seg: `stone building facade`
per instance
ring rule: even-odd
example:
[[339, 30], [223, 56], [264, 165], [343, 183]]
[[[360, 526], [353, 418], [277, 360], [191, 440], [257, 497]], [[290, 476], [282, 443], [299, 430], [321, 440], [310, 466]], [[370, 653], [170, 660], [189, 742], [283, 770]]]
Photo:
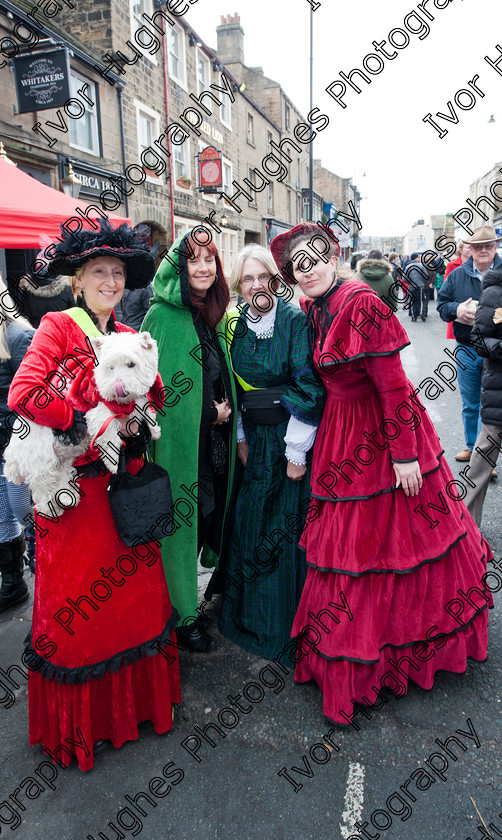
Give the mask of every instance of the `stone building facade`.
[[[359, 247], [359, 225], [354, 218], [353, 209], [360, 218], [360, 205], [362, 197], [357, 187], [353, 182], [351, 177], [344, 179], [323, 166], [321, 159], [314, 159], [314, 173], [313, 177], [315, 190], [324, 197], [325, 204], [330, 206], [331, 219], [335, 213], [345, 213], [354, 220], [344, 220], [344, 226], [349, 228], [348, 233], [350, 245], [356, 251]], [[341, 249], [345, 259], [348, 255], [349, 247]]]
[[[502, 162], [499, 162], [489, 171], [477, 179], [470, 185], [469, 192], [470, 207], [475, 215], [471, 226], [474, 228], [484, 225], [496, 227], [497, 235], [502, 236], [502, 189], [500, 185], [502, 178]], [[465, 231], [461, 231], [459, 236], [466, 235]]]
[[[56, 4], [35, 6], [26, 0], [17, 0], [15, 5], [7, 1], [0, 3], [0, 38], [2, 57], [0, 72], [0, 136], [8, 157], [24, 171], [51, 187], [60, 189], [62, 180], [68, 176], [69, 164], [73, 164], [80, 191], [79, 198], [95, 203], [102, 190], [112, 185], [110, 179], [119, 176], [125, 170], [121, 135], [120, 104], [116, 89], [106, 83], [94, 67], [99, 61], [99, 55], [73, 35], [65, 22], [63, 5], [71, 0]], [[33, 110], [19, 114], [13, 60], [16, 55], [37, 62], [61, 47], [69, 48], [70, 86], [71, 104], [55, 109]], [[10, 278], [26, 271], [35, 255], [35, 251], [7, 250], [4, 255], [4, 270]], [[95, 0], [94, 11], [84, 14], [99, 18], [99, 25], [103, 38], [111, 38], [111, 21], [108, 0]], [[122, 202], [115, 212], [126, 215], [126, 207]], [[89, 19], [89, 34], [98, 21]]]
[[335, 205], [338, 211], [349, 212], [348, 202], [353, 199], [353, 191], [351, 188], [352, 178], [343, 178], [323, 166], [321, 159], [314, 159], [314, 186], [317, 192], [323, 195], [326, 201]]
[[[199, 129], [201, 136], [187, 140], [185, 148], [178, 146], [176, 152], [178, 170], [174, 178], [175, 233], [189, 229], [209, 217], [220, 230], [212, 229], [222, 254], [226, 271], [231, 268], [235, 254], [244, 245], [253, 242], [267, 245], [274, 236], [303, 219], [302, 190], [308, 186], [308, 144], [298, 140], [294, 133], [299, 124], [304, 126], [303, 138], [310, 136], [308, 124], [278, 83], [265, 77], [261, 68], [248, 68], [244, 62], [244, 32], [238, 15], [226, 15], [217, 28], [217, 49], [214, 53], [190, 27], [187, 19], [179, 20], [178, 65], [174, 73], [172, 60], [169, 69], [170, 119], [180, 121], [188, 106], [202, 107], [195, 102], [197, 98], [210, 110]], [[207, 144], [222, 152], [223, 172], [222, 194], [234, 200], [226, 201], [220, 193], [212, 195], [201, 191], [197, 175], [197, 156]], [[225, 88], [223, 74], [233, 93], [233, 101], [227, 92], [217, 93], [222, 105], [201, 92]], [[184, 186], [176, 175], [184, 171], [187, 181]], [[263, 161], [269, 155], [275, 156], [275, 164], [270, 158], [265, 172]]]
[[[0, 37], [13, 39], [12, 54], [17, 48], [29, 52], [30, 32], [34, 32], [33, 57], [57, 45], [68, 47], [71, 72], [71, 96], [82, 101], [82, 116], [73, 119], [61, 108], [16, 114], [16, 92], [7, 49], [3, 49], [6, 62], [0, 76], [0, 135], [10, 159], [40, 180], [59, 190], [72, 167], [80, 189], [79, 197], [103, 210], [130, 217], [133, 226], [147, 224], [153, 241], [169, 247], [174, 237], [202, 223], [211, 229], [228, 275], [238, 250], [250, 241], [267, 245], [274, 235], [304, 219], [303, 194], [309, 183], [309, 145], [318, 132], [327, 126], [328, 119], [321, 114], [306, 120], [278, 83], [265, 76], [262, 69], [244, 65], [244, 34], [238, 15], [222, 17], [217, 33], [217, 52], [205, 45], [186, 19], [190, 6], [177, 0], [169, 0], [167, 7], [158, 0], [95, 0], [88, 5], [69, 0], [41, 0], [35, 8], [30, 0], [0, 0]], [[206, 193], [199, 182], [198, 155], [210, 145], [222, 155], [222, 185], [216, 192]]]

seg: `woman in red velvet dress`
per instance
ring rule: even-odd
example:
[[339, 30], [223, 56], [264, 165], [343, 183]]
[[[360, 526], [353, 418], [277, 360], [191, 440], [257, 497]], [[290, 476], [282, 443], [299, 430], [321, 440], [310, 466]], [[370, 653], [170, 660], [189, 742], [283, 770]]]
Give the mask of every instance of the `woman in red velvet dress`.
[[[155, 543], [128, 548], [121, 540], [114, 526], [107, 495], [110, 473], [94, 447], [75, 461], [78, 477], [72, 492], [80, 495], [79, 505], [49, 518], [36, 513], [36, 572], [32, 630], [22, 659], [30, 666], [29, 685], [30, 744], [42, 743], [44, 751], [66, 766], [75, 755], [82, 770], [93, 767], [93, 744], [109, 738], [115, 748], [138, 737], [137, 722], [151, 720], [157, 734], [166, 732], [172, 727], [172, 704], [180, 701], [179, 672], [175, 647], [167, 646], [179, 616], [171, 605], [160, 555]], [[87, 368], [90, 375], [95, 364], [88, 335], [135, 331], [115, 321], [113, 311], [125, 288], [141, 288], [150, 282], [154, 272], [154, 260], [149, 248], [125, 225], [113, 230], [104, 222], [99, 231], [81, 231], [77, 241], [69, 234], [53, 247], [51, 270], [77, 276], [81, 292], [78, 308], [45, 315], [9, 391], [9, 407], [37, 423], [52, 427], [62, 444], [81, 440], [86, 423], [65, 397], [67, 386]], [[122, 420], [128, 470], [136, 473], [143, 464], [144, 436], [126, 437], [137, 430], [126, 428], [126, 419]], [[158, 407], [162, 407], [161, 381], [159, 376], [149, 395]]]
[[314, 364], [326, 390], [326, 404], [315, 443], [311, 481], [316, 517], [311, 514], [301, 542], [307, 553], [308, 574], [291, 634], [301, 638], [296, 658], [295, 680], [302, 683], [314, 678], [324, 694], [323, 709], [326, 716], [340, 725], [352, 722], [354, 702], [373, 706], [383, 686], [405, 695], [409, 677], [424, 688], [431, 688], [437, 669], [465, 672], [467, 656], [483, 661], [487, 654], [488, 607], [493, 602], [484, 582], [487, 561], [494, 557], [460, 498], [433, 425], [402, 368], [399, 353], [410, 342], [398, 319], [365, 283], [337, 278], [338, 243], [317, 225], [301, 224], [274, 239], [270, 248], [285, 278], [294, 278], [310, 300], [301, 300], [312, 327]]

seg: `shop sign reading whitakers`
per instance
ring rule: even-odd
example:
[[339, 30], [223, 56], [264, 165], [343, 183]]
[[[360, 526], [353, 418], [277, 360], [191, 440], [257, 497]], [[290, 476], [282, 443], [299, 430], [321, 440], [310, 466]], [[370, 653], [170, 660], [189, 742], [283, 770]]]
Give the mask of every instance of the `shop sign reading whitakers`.
[[19, 113], [24, 113], [62, 107], [70, 96], [70, 70], [67, 50], [62, 48], [50, 52], [33, 55], [14, 57], [14, 64]]

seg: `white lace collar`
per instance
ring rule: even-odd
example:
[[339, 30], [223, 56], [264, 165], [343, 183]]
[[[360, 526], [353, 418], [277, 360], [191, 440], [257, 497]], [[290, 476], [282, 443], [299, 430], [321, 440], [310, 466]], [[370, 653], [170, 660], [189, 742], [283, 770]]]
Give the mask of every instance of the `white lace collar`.
[[249, 309], [246, 313], [246, 319], [249, 330], [250, 329], [255, 333], [257, 339], [265, 339], [273, 337], [277, 308], [277, 297], [274, 296], [274, 301], [272, 309], [268, 312], [262, 315], [259, 320], [252, 320], [248, 315]]

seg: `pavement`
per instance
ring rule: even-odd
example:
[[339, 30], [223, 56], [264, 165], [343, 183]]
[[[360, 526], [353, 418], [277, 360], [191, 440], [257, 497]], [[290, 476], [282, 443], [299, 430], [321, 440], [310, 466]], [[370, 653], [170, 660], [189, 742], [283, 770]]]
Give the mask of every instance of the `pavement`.
[[[74, 764], [67, 769], [40, 767], [45, 758], [40, 747], [28, 746], [27, 684], [18, 674], [20, 687], [10, 708], [0, 707], [0, 837], [22, 840], [107, 840], [140, 836], [142, 840], [197, 840], [207, 836], [219, 840], [285, 840], [337, 840], [360, 836], [353, 823], [369, 821], [361, 836], [397, 840], [463, 840], [502, 835], [502, 727], [501, 688], [502, 682], [501, 593], [494, 593], [495, 609], [490, 612], [489, 653], [486, 663], [470, 662], [464, 674], [437, 672], [434, 687], [428, 692], [411, 683], [405, 698], [392, 697], [382, 708], [357, 717], [358, 728], [333, 729], [330, 748], [318, 746], [332, 727], [322, 713], [321, 693], [314, 684], [294, 685], [292, 672], [283, 675], [283, 686], [263, 670], [267, 662], [241, 650], [212, 630], [219, 644], [208, 656], [180, 651], [182, 698], [171, 733], [157, 736], [149, 723], [140, 725], [140, 738], [116, 751], [105, 745], [92, 770], [83, 774]], [[412, 343], [401, 355], [408, 375], [416, 387], [447, 358], [443, 349], [455, 346], [445, 338], [446, 329], [431, 303], [428, 322], [411, 323], [406, 313], [398, 313]], [[455, 476], [464, 465], [454, 462], [454, 454], [464, 447], [459, 394], [455, 384], [433, 401], [422, 397], [437, 429]], [[0, 665], [4, 668], [20, 661], [22, 640], [30, 627], [32, 596], [27, 603], [0, 614]], [[502, 554], [500, 480], [489, 485], [482, 530], [498, 559]], [[220, 736], [213, 728], [200, 735], [207, 723], [218, 723], [218, 713], [243, 690], [252, 700], [246, 713], [220, 715]], [[461, 743], [449, 742], [450, 757], [435, 742], [456, 734]], [[209, 573], [201, 569], [200, 584], [201, 599]], [[18, 808], [7, 798], [17, 790]], [[481, 817], [491, 833], [480, 833]], [[435, 752], [443, 755], [443, 762], [430, 756]], [[67, 547], [67, 562], [71, 562], [71, 546]]]

